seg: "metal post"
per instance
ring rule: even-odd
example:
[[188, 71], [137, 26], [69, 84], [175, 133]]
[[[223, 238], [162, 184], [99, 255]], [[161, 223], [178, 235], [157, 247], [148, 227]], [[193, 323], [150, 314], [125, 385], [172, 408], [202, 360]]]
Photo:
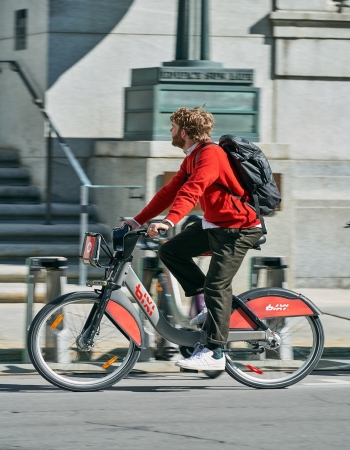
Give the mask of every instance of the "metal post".
[[201, 48], [200, 59], [203, 60], [208, 60], [210, 59], [209, 54], [209, 13], [208, 0], [202, 0], [201, 21]]
[[[66, 279], [65, 270], [67, 267], [67, 258], [63, 257], [43, 257], [39, 258], [33, 257], [29, 257], [26, 262], [28, 267], [27, 289], [27, 306], [25, 328], [25, 336], [27, 341], [29, 329], [34, 316], [35, 287], [40, 273], [43, 269], [46, 274], [46, 284], [47, 288], [46, 303], [47, 303], [63, 294], [65, 290]], [[45, 351], [48, 358], [55, 362], [68, 362], [69, 354], [67, 351], [67, 346], [65, 336], [64, 319], [57, 329], [57, 333], [54, 335], [50, 332], [46, 332]], [[30, 359], [26, 345], [23, 357], [24, 362], [29, 363]]]
[[[66, 363], [70, 362], [69, 347], [67, 344], [67, 330], [65, 326], [65, 321], [64, 318], [56, 328], [54, 334], [48, 325], [46, 329], [46, 360], [49, 361], [61, 363]], [[64, 271], [65, 267], [60, 268], [53, 266], [55, 267], [47, 267], [46, 279], [47, 291], [47, 297], [46, 299], [47, 303], [64, 294], [66, 282], [66, 276]], [[56, 318], [65, 311], [63, 310], [58, 310], [54, 317]], [[63, 261], [67, 258], [56, 258]]]
[[280, 287], [284, 288], [285, 286], [284, 270], [283, 268], [279, 268], [269, 267], [267, 270], [267, 279], [266, 283], [267, 287]]
[[[277, 287], [286, 288], [286, 284], [285, 280], [284, 271], [287, 267], [286, 260], [284, 257], [253, 257], [251, 260], [251, 288], [256, 288], [258, 285], [260, 269], [264, 269], [267, 271], [266, 282], [266, 287]], [[289, 319], [272, 318], [266, 320], [267, 325], [276, 332], [284, 335], [283, 344], [278, 350], [280, 358], [284, 360], [293, 360], [293, 349], [291, 343], [291, 338], [288, 334], [288, 325]], [[259, 359], [266, 359], [266, 353], [259, 355]]]
[[188, 60], [189, 56], [189, 0], [179, 0], [178, 13], [177, 32], [176, 49], [176, 53], [175, 60]]
[[[39, 275], [41, 271], [41, 266], [39, 258], [27, 258], [26, 263], [28, 268], [27, 287], [27, 297], [26, 301], [27, 305], [26, 310], [25, 333], [25, 342], [27, 342], [27, 339], [29, 328], [33, 319], [34, 314], [33, 307], [34, 309], [35, 291], [35, 286], [37, 282]], [[23, 363], [30, 363], [30, 360], [27, 348], [27, 344], [25, 347], [23, 357]]]
[[46, 176], [46, 223], [47, 225], [51, 224], [51, 202], [52, 180], [52, 130], [50, 122], [46, 122], [48, 127], [47, 146], [47, 153]]
[[[88, 190], [88, 186], [82, 184], [81, 188], [81, 192], [80, 203], [81, 207], [80, 216], [80, 249], [82, 248], [85, 234], [88, 230], [88, 198], [89, 194]], [[86, 285], [87, 277], [87, 267], [79, 260], [79, 285]]]
[[153, 348], [155, 341], [155, 336], [153, 332], [147, 329], [147, 326], [149, 326], [149, 322], [142, 311], [140, 311], [140, 315], [142, 322], [144, 326], [144, 336], [145, 340], [144, 344], [145, 348], [142, 348], [141, 351], [139, 359], [140, 362], [144, 362], [149, 361], [153, 356]]
[[252, 257], [251, 260], [250, 287], [254, 288], [258, 287], [259, 277], [259, 273], [261, 269], [265, 269], [267, 271], [266, 284], [267, 287], [281, 287], [285, 288], [286, 286], [284, 274], [284, 269], [287, 269], [286, 258], [284, 257]]

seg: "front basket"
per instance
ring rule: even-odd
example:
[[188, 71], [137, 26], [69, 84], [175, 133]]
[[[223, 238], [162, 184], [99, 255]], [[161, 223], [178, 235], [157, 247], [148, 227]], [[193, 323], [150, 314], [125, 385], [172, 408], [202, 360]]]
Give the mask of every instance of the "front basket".
[[100, 257], [100, 253], [101, 247], [110, 259], [113, 257], [112, 253], [109, 248], [105, 240], [101, 234], [97, 233], [90, 232], [86, 232], [85, 235], [81, 253], [80, 258], [83, 264], [101, 268], [109, 266], [102, 265], [99, 261]]

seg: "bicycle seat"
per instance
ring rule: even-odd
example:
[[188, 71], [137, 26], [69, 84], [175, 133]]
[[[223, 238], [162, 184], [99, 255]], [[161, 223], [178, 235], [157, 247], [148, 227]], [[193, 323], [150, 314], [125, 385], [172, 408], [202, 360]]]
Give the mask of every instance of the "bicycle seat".
[[257, 250], [261, 250], [261, 247], [260, 246], [264, 244], [266, 241], [266, 237], [264, 234], [254, 245], [252, 248], [252, 249]]

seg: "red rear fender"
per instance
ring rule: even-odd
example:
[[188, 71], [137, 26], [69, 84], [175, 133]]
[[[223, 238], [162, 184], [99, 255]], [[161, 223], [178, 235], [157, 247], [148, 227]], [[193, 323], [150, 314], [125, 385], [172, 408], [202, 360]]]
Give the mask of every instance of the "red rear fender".
[[[247, 292], [239, 296], [260, 320], [278, 317], [290, 317], [318, 315], [322, 313], [311, 301], [302, 295], [286, 290], [279, 288], [261, 288]], [[241, 308], [237, 307], [237, 304], [233, 303], [234, 310], [230, 318], [230, 329], [256, 329], [257, 327], [255, 323]]]

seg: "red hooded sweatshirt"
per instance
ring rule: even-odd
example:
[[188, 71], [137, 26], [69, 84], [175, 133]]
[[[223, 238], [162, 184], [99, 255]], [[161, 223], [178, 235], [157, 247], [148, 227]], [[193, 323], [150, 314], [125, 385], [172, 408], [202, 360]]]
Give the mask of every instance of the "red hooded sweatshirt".
[[170, 220], [175, 225], [194, 208], [198, 201], [203, 211], [205, 220], [223, 228], [250, 228], [261, 224], [255, 212], [247, 203], [242, 202], [214, 183], [219, 183], [227, 187], [236, 195], [241, 196], [245, 200], [249, 200], [249, 195], [239, 182], [234, 169], [231, 165], [224, 150], [214, 143], [201, 148], [200, 142], [189, 155], [185, 157], [177, 173], [168, 184], [159, 190], [150, 202], [134, 219], [141, 225], [159, 215], [165, 210], [171, 208], [165, 218]]

